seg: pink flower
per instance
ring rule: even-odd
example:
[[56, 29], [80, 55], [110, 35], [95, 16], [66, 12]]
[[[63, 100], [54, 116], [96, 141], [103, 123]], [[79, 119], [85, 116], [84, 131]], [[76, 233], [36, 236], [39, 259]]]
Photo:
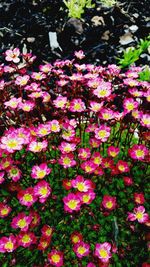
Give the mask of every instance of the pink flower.
[[90, 158], [91, 154], [90, 148], [79, 148], [78, 151], [78, 158], [82, 160], [86, 160], [86, 159]]
[[28, 150], [33, 152], [36, 153], [41, 152], [43, 150], [44, 151], [47, 147], [48, 143], [47, 140], [40, 141], [32, 140], [28, 146]]
[[32, 206], [37, 200], [37, 198], [34, 193], [34, 189], [31, 187], [28, 188], [24, 190], [19, 191], [18, 196], [17, 194], [18, 201], [19, 199], [20, 204], [28, 207]]
[[74, 212], [72, 211], [76, 211], [80, 210], [81, 203], [79, 199], [76, 194], [72, 193], [70, 193], [65, 197], [63, 198], [64, 206], [64, 210], [69, 212], [70, 213]]
[[65, 142], [63, 141], [60, 145], [59, 147], [58, 147], [62, 154], [63, 153], [64, 154], [72, 152], [76, 150], [76, 144], [72, 143]]
[[82, 234], [76, 231], [72, 233], [71, 236], [71, 242], [74, 244], [80, 243], [83, 239], [83, 238]]
[[11, 227], [15, 229], [20, 228], [22, 232], [23, 231], [27, 231], [32, 220], [32, 217], [30, 215], [28, 216], [23, 212], [19, 213], [16, 217], [14, 217], [11, 223]]
[[130, 221], [134, 221], [136, 220], [140, 223], [146, 223], [149, 219], [149, 217], [147, 213], [145, 213], [145, 209], [144, 206], [138, 206], [140, 207], [135, 208], [137, 207], [134, 208], [133, 213], [129, 212], [128, 211], [128, 215], [127, 219]]
[[28, 100], [27, 101], [21, 102], [19, 103], [18, 108], [21, 109], [26, 112], [29, 112], [34, 109], [35, 105], [36, 104], [32, 101]]
[[31, 177], [35, 179], [43, 179], [45, 176], [50, 174], [51, 170], [50, 167], [49, 169], [46, 163], [41, 163], [43, 164], [33, 166], [32, 168]]
[[96, 256], [104, 263], [110, 262], [109, 261], [110, 257], [111, 259], [111, 255], [110, 251], [111, 249], [111, 244], [107, 242], [103, 242], [105, 243], [100, 243], [96, 244], [95, 249], [95, 256]]
[[20, 86], [25, 86], [28, 82], [30, 78], [30, 76], [29, 75], [26, 75], [22, 76], [17, 76], [16, 81], [15, 79], [15, 84], [19, 85]]
[[127, 162], [121, 160], [120, 159], [116, 165], [117, 169], [122, 173], [125, 172], [129, 172], [129, 167]]
[[136, 80], [131, 78], [127, 78], [123, 80], [123, 82], [125, 85], [129, 85], [131, 87], [135, 87], [139, 85], [139, 81]]
[[89, 109], [96, 113], [100, 111], [104, 103], [104, 102], [99, 103], [94, 101], [90, 101], [90, 105]]
[[82, 258], [88, 255], [89, 255], [90, 251], [90, 245], [86, 243], [85, 244], [82, 240], [81, 242], [75, 244], [73, 248], [74, 252], [76, 253], [77, 257], [81, 259]]
[[75, 51], [74, 54], [78, 59], [83, 59], [85, 56], [83, 51], [81, 50], [77, 51]]
[[129, 149], [128, 152], [130, 157], [134, 159], [141, 160], [143, 160], [145, 157], [146, 156], [148, 155], [148, 150], [145, 145], [136, 145], [136, 144], [132, 146], [133, 147]]
[[37, 239], [34, 233], [32, 232], [20, 232], [18, 236], [17, 237], [18, 245], [26, 248], [29, 247], [30, 247], [31, 244], [35, 244], [37, 240]]
[[20, 52], [21, 51], [17, 48], [16, 48], [12, 50], [6, 50], [6, 53], [5, 51], [6, 59], [5, 57], [6, 61], [11, 61], [15, 63], [17, 63], [21, 60], [19, 58]]
[[72, 167], [76, 165], [76, 161], [74, 159], [74, 155], [71, 153], [67, 153], [69, 154], [62, 154], [60, 158], [58, 159], [58, 163], [64, 167], [65, 168], [67, 168]]
[[116, 208], [116, 197], [112, 197], [108, 195], [105, 195], [103, 198], [102, 203], [103, 207], [107, 209], [108, 210], [112, 210]]
[[73, 112], [83, 112], [86, 108], [84, 102], [80, 99], [74, 99], [70, 102], [70, 106], [69, 110]]
[[91, 180], [84, 180], [83, 176], [79, 175], [74, 179], [73, 179], [71, 183], [73, 188], [77, 188], [78, 190], [78, 191], [82, 192], [86, 192], [90, 189], [93, 189], [95, 185], [94, 184]]
[[99, 98], [105, 98], [109, 96], [110, 96], [111, 92], [111, 83], [109, 82], [101, 81], [98, 86], [97, 89], [94, 90], [93, 93], [95, 95]]
[[53, 249], [48, 255], [48, 259], [51, 265], [58, 267], [64, 266], [63, 265], [63, 253], [60, 251]]
[[23, 140], [15, 135], [16, 134], [11, 133], [13, 134], [8, 134], [7, 136], [3, 136], [1, 139], [1, 141], [0, 148], [4, 149], [11, 153], [12, 153], [18, 150], [21, 150], [23, 145]]
[[2, 158], [0, 164], [0, 170], [6, 170], [13, 164], [13, 160], [7, 156], [6, 158]]
[[98, 152], [94, 152], [91, 158], [91, 160], [95, 165], [99, 166], [102, 162], [102, 157], [100, 153]]
[[81, 165], [81, 169], [83, 169], [86, 173], [90, 173], [89, 174], [94, 172], [97, 167], [96, 163], [95, 165], [91, 160], [90, 160], [83, 162]]
[[118, 147], [110, 146], [109, 146], [107, 150], [108, 155], [114, 158], [115, 157], [119, 154], [120, 150]]
[[143, 193], [134, 193], [134, 200], [136, 204], [144, 204], [145, 200], [144, 195]]
[[139, 104], [140, 103], [136, 102], [133, 98], [126, 98], [123, 103], [123, 106], [126, 113], [128, 113], [135, 109], [137, 109], [137, 108]]
[[66, 108], [67, 101], [67, 97], [59, 96], [54, 100], [53, 99], [53, 103], [56, 108], [61, 108], [62, 109]]
[[17, 247], [16, 237], [12, 234], [8, 237], [4, 237], [0, 238], [0, 252], [2, 253], [9, 252], [13, 252]]
[[34, 195], [40, 199], [38, 200], [42, 203], [44, 203], [47, 199], [51, 193], [51, 188], [48, 182], [44, 181], [41, 181], [37, 183], [34, 188]]
[[4, 218], [8, 216], [12, 209], [6, 204], [2, 203], [0, 203], [0, 218]]
[[150, 115], [148, 114], [144, 114], [141, 116], [140, 123], [141, 125], [148, 128], [149, 130], [150, 126]]
[[90, 138], [89, 143], [92, 148], [98, 148], [100, 146], [101, 142], [101, 141], [95, 138]]
[[42, 236], [39, 241], [38, 247], [37, 248], [38, 250], [42, 250], [43, 251], [49, 247], [51, 240], [52, 239], [48, 239]]
[[110, 136], [111, 128], [107, 126], [103, 125], [99, 126], [101, 127], [95, 129], [95, 136], [97, 139], [102, 141], [103, 142], [107, 141], [108, 137]]
[[102, 162], [101, 165], [105, 170], [105, 168], [109, 168], [112, 169], [113, 167], [113, 163], [114, 163], [112, 159], [107, 157], [106, 158], [102, 158]]
[[99, 118], [105, 120], [103, 121], [107, 121], [113, 119], [115, 115], [113, 111], [112, 110], [107, 108], [106, 110], [106, 108], [102, 108], [100, 111], [99, 115], [98, 116]]
[[17, 182], [19, 179], [20, 181], [20, 179], [22, 175], [22, 174], [19, 168], [15, 166], [11, 165], [13, 166], [9, 167], [8, 171], [7, 169], [7, 174], [8, 178], [14, 180], [12, 181]]
[[52, 236], [53, 228], [48, 225], [44, 225], [41, 230], [42, 236], [46, 238], [50, 238]]
[[96, 265], [94, 263], [90, 262], [89, 262], [86, 267], [96, 267]]
[[9, 107], [14, 110], [19, 106], [19, 102], [20, 104], [22, 99], [20, 98], [13, 97], [8, 101], [4, 102], [4, 105], [7, 107]]
[[50, 128], [50, 131], [55, 133], [60, 132], [60, 126], [59, 121], [55, 120], [53, 120], [48, 123], [48, 124]]
[[64, 124], [63, 127], [62, 138], [66, 140], [66, 141], [70, 141], [74, 140], [76, 132], [75, 133], [74, 127], [67, 123], [68, 124]]
[[131, 177], [124, 176], [126, 177], [123, 177], [124, 184], [127, 186], [129, 186], [133, 184], [133, 181]]
[[77, 195], [81, 202], [81, 204], [91, 204], [94, 199], [95, 199], [96, 195], [93, 190], [90, 190], [86, 192], [78, 192]]
[[50, 64], [46, 64], [44, 65], [40, 65], [39, 67], [40, 71], [41, 71], [45, 73], [47, 73], [51, 71], [52, 69], [52, 65]]
[[46, 75], [44, 73], [40, 72], [32, 72], [32, 76], [31, 74], [32, 79], [34, 79], [38, 81], [39, 81], [46, 78]]

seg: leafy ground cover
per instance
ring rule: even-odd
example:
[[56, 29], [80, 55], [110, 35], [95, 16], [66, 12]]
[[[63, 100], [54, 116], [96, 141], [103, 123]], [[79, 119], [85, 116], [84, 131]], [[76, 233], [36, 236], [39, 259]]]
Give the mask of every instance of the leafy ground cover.
[[4, 63], [0, 64], [0, 94], [1, 100], [0, 111], [1, 115], [0, 122], [1, 131], [0, 146], [0, 223], [1, 227], [0, 248], [0, 263], [2, 267], [11, 266], [21, 267], [25, 265], [29, 267], [68, 266], [80, 267], [109, 266], [149, 266], [147, 258], [147, 252], [149, 245], [148, 189], [147, 184], [149, 172], [149, 153], [148, 149], [150, 121], [148, 105], [150, 100], [150, 87], [148, 82], [140, 80], [141, 67], [131, 66], [129, 70], [124, 71], [115, 65], [109, 65], [105, 67], [81, 63], [85, 56], [82, 51], [76, 52], [72, 60], [57, 61], [52, 64], [41, 64], [38, 69], [34, 68], [35, 57], [31, 54], [22, 54], [17, 48], [13, 50], [8, 50], [2, 55]]

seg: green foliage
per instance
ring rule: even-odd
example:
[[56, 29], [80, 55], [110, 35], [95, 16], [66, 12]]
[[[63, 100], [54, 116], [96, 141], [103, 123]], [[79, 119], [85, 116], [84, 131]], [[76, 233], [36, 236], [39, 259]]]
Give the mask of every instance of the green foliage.
[[139, 80], [142, 81], [146, 81], [150, 82], [150, 69], [147, 65], [143, 71], [139, 73]]
[[100, 2], [101, 2], [103, 6], [105, 6], [109, 8], [110, 7], [112, 7], [117, 4], [117, 0], [100, 0]]
[[118, 62], [121, 68], [125, 68], [125, 67], [129, 66], [138, 60], [141, 54], [147, 50], [150, 45], [150, 38], [148, 35], [147, 39], [143, 40], [144, 39], [140, 39], [140, 41], [137, 46], [137, 47], [133, 48], [135, 47], [130, 47], [126, 49], [123, 53], [122, 57], [120, 58], [118, 58]]
[[87, 8], [91, 8], [95, 7], [95, 4], [92, 4], [92, 0], [67, 0], [69, 1], [63, 0], [64, 3], [68, 9], [69, 13], [68, 14], [69, 17], [76, 18], [80, 19], [83, 13], [84, 13], [84, 9]]

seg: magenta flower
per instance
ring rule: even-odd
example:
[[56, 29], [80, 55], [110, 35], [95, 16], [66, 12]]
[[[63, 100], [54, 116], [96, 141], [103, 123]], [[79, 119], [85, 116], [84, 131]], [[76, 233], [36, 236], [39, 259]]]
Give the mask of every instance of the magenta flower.
[[46, 77], [46, 75], [44, 73], [40, 72], [32, 72], [32, 76], [31, 74], [32, 79], [39, 81], [45, 79]]
[[26, 112], [29, 112], [34, 109], [35, 105], [36, 104], [32, 101], [28, 100], [27, 101], [21, 102], [19, 103], [18, 108], [21, 109]]
[[106, 108], [108, 109], [105, 108], [102, 108], [100, 111], [99, 115], [98, 116], [99, 118], [105, 120], [103, 121], [107, 121], [113, 119], [115, 117], [115, 113], [110, 109]]
[[92, 190], [90, 190], [86, 192], [78, 192], [77, 195], [81, 202], [81, 204], [91, 204], [94, 199], [95, 199], [96, 195], [94, 191]]
[[28, 150], [31, 151], [35, 153], [37, 153], [41, 151], [46, 149], [48, 144], [47, 140], [39, 141], [37, 141], [33, 139], [28, 146]]
[[27, 231], [32, 220], [32, 217], [30, 215], [28, 216], [23, 212], [19, 213], [16, 217], [14, 217], [11, 223], [11, 227], [15, 229], [20, 228], [21, 231]]
[[21, 150], [23, 145], [23, 140], [15, 135], [16, 134], [11, 133], [13, 134], [8, 134], [7, 136], [3, 136], [1, 139], [1, 141], [0, 148], [4, 149], [9, 152], [12, 153], [18, 150]]
[[136, 144], [132, 146], [133, 147], [129, 149], [128, 152], [130, 157], [137, 160], [143, 160], [145, 157], [146, 156], [148, 155], [148, 150], [145, 145], [136, 145]]
[[20, 181], [20, 179], [22, 175], [22, 174], [19, 168], [15, 166], [11, 165], [13, 166], [9, 167], [8, 171], [7, 169], [7, 174], [8, 178], [14, 180], [12, 181], [17, 182], [19, 179]]
[[50, 174], [51, 170], [47, 165], [46, 163], [41, 163], [43, 164], [33, 166], [32, 168], [31, 177], [35, 179], [43, 179], [45, 176]]
[[38, 182], [34, 187], [34, 195], [39, 198], [39, 202], [44, 203], [47, 199], [51, 193], [51, 188], [48, 182], [47, 182], [43, 180], [43, 181]]
[[37, 198], [34, 193], [34, 189], [31, 187], [28, 188], [24, 190], [19, 191], [17, 197], [21, 205], [23, 205], [29, 207], [33, 205], [37, 200]]
[[139, 104], [140, 103], [136, 102], [133, 98], [126, 98], [123, 103], [123, 106], [126, 113], [128, 113], [135, 109], [137, 109], [137, 108]]
[[82, 241], [74, 245], [73, 249], [77, 256], [77, 257], [81, 259], [82, 258], [88, 255], [89, 255], [90, 251], [90, 245]]
[[4, 237], [0, 238], [0, 252], [2, 253], [9, 252], [13, 252], [17, 247], [16, 237], [12, 234], [8, 237]]
[[108, 137], [109, 138], [111, 130], [111, 128], [107, 126], [103, 125], [99, 126], [101, 127], [95, 129], [95, 137], [99, 140], [103, 142], [107, 141]]
[[78, 158], [82, 160], [86, 160], [86, 159], [90, 158], [91, 154], [91, 152], [90, 148], [79, 148], [78, 151]]
[[149, 130], [150, 126], [150, 115], [148, 114], [144, 114], [141, 116], [140, 123], [141, 125], [148, 128]]
[[134, 193], [134, 200], [136, 204], [144, 204], [145, 200], [144, 195], [143, 193]]
[[0, 171], [0, 184], [1, 184], [5, 181], [4, 177], [5, 173], [3, 170], [1, 173]]
[[93, 93], [95, 95], [99, 98], [105, 98], [110, 96], [111, 92], [111, 83], [109, 82], [100, 81], [98, 86], [97, 89], [94, 90]]
[[12, 62], [11, 61], [14, 63], [19, 63], [20, 59], [19, 58], [20, 54], [20, 50], [17, 48], [16, 48], [12, 50], [6, 50], [5, 54], [6, 58], [5, 56], [6, 61]]
[[44, 225], [41, 230], [42, 236], [46, 238], [50, 238], [52, 236], [53, 228], [48, 225]]
[[73, 188], [77, 188], [78, 190], [78, 191], [82, 192], [86, 192], [90, 189], [93, 189], [95, 187], [94, 183], [90, 180], [84, 180], [83, 176], [79, 175], [77, 176], [76, 177], [76, 178], [71, 181], [71, 183]]
[[109, 146], [107, 150], [108, 155], [114, 158], [115, 157], [119, 154], [120, 150], [118, 147], [110, 146]]
[[70, 110], [72, 112], [83, 112], [86, 108], [84, 102], [80, 99], [73, 99], [70, 103], [69, 111]]
[[37, 239], [34, 233], [32, 232], [20, 232], [18, 236], [17, 237], [17, 241], [19, 246], [21, 246], [25, 248], [30, 247], [31, 244], [35, 244], [37, 240]]
[[7, 107], [9, 107], [14, 110], [18, 107], [21, 102], [22, 99], [20, 98], [13, 97], [8, 101], [4, 102], [4, 105]]
[[40, 64], [39, 69], [41, 72], [48, 73], [52, 70], [52, 65], [48, 63], [49, 64], [41, 65]]
[[67, 154], [76, 150], [76, 144], [72, 143], [64, 142], [65, 141], [61, 142], [60, 146], [58, 147], [61, 152], [61, 153], [66, 154], [67, 152]]
[[127, 219], [130, 221], [134, 221], [136, 220], [140, 223], [144, 223], [148, 222], [149, 218], [149, 216], [146, 212], [145, 214], [145, 210], [144, 206], [138, 206], [140, 207], [135, 207], [133, 211], [133, 213], [129, 212], [128, 211], [128, 215]]
[[95, 112], [96, 113], [100, 111], [104, 103], [104, 102], [99, 103], [94, 101], [90, 101], [90, 107], [89, 107], [91, 111]]
[[75, 51], [74, 54], [78, 59], [83, 59], [85, 56], [83, 51], [81, 50], [77, 51]]
[[112, 210], [116, 208], [116, 197], [108, 196], [110, 195], [105, 195], [103, 198], [102, 203], [103, 207], [107, 209], [108, 210]]
[[81, 203], [79, 198], [78, 198], [76, 194], [72, 193], [70, 193], [65, 197], [63, 198], [64, 206], [64, 210], [69, 212], [70, 213], [74, 212], [72, 211], [76, 211], [80, 210]]
[[58, 267], [64, 266], [63, 265], [63, 253], [60, 251], [53, 249], [48, 255], [48, 259], [51, 265]]
[[72, 167], [76, 165], [76, 161], [74, 159], [74, 155], [71, 153], [67, 153], [69, 154], [62, 154], [60, 158], [58, 159], [58, 163], [64, 167], [65, 168], [67, 168]]
[[67, 97], [59, 96], [54, 100], [53, 99], [53, 103], [56, 108], [61, 108], [62, 109], [66, 108], [67, 101]]
[[0, 203], [0, 218], [4, 218], [8, 216], [12, 209], [6, 204], [2, 203]]
[[116, 165], [117, 169], [122, 173], [125, 172], [129, 172], [129, 167], [127, 162], [121, 160], [120, 159]]
[[90, 160], [83, 162], [81, 165], [81, 169], [83, 169], [86, 173], [90, 173], [89, 174], [94, 172], [97, 167], [96, 163], [95, 165], [91, 160]]
[[107, 242], [103, 242], [105, 243], [100, 243], [96, 244], [95, 249], [95, 256], [96, 256], [104, 263], [110, 262], [109, 261], [110, 257], [111, 259], [111, 255], [110, 251], [111, 249], [111, 244]]
[[59, 121], [55, 120], [51, 120], [53, 121], [48, 122], [49, 128], [50, 126], [50, 131], [55, 133], [60, 132], [60, 126]]
[[102, 157], [100, 153], [98, 152], [94, 152], [91, 158], [91, 160], [95, 165], [99, 166], [102, 162]]
[[26, 75], [22, 76], [17, 76], [15, 83], [17, 85], [21, 86], [25, 86], [28, 82], [30, 78], [30, 76], [29, 75]]

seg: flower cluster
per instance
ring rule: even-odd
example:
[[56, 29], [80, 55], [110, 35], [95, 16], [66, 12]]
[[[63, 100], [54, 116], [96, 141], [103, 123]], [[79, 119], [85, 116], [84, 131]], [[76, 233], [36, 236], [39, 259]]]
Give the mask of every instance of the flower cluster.
[[145, 186], [148, 178], [150, 157], [148, 148], [150, 123], [149, 104], [150, 83], [138, 80], [141, 68], [133, 66], [128, 70], [123, 72], [115, 64], [104, 67], [91, 64], [81, 64], [85, 57], [83, 51], [76, 52], [74, 60], [59, 60], [51, 64], [43, 64], [34, 70], [33, 63], [35, 58], [31, 53], [21, 54], [19, 48], [7, 50], [3, 55], [5, 62], [0, 65], [0, 186], [0, 222], [1, 226], [0, 247], [0, 265], [7, 264], [7, 266], [23, 266], [26, 261], [27, 266], [47, 267], [52, 266], [81, 266], [85, 267], [110, 266], [122, 266], [119, 262], [123, 262], [124, 266], [143, 266], [147, 260], [147, 251], [149, 237], [147, 229], [150, 224], [148, 213], [148, 188]]

